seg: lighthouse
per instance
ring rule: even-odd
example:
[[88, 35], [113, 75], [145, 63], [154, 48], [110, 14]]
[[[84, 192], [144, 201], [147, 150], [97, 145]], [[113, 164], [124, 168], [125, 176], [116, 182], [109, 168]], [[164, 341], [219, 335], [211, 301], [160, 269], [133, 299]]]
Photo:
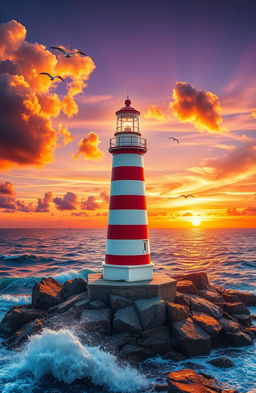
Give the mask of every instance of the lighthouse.
[[138, 281], [151, 280], [153, 277], [153, 265], [150, 259], [150, 250], [146, 201], [143, 157], [147, 150], [147, 146], [146, 139], [141, 136], [139, 125], [139, 120], [140, 112], [135, 109], [131, 106], [131, 101], [128, 97], [125, 101], [125, 106], [116, 112], [116, 116], [117, 122], [114, 137], [110, 139], [110, 144], [109, 151], [112, 155], [112, 171], [110, 197], [107, 238], [105, 262], [103, 265], [103, 279], [114, 281]]

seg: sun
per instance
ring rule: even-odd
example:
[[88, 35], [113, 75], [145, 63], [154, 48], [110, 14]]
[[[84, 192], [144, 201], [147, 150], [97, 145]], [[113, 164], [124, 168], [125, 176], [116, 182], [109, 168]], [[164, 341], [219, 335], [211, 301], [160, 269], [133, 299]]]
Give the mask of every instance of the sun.
[[191, 221], [193, 226], [200, 226], [201, 222], [201, 220], [197, 218], [196, 218]]

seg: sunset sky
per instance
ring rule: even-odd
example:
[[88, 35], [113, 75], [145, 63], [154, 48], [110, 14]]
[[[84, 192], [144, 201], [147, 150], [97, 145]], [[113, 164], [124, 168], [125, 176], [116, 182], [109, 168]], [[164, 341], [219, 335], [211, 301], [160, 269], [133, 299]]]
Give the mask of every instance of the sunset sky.
[[[147, 138], [148, 151], [145, 157], [145, 168], [149, 222], [151, 228], [201, 227], [256, 227], [256, 3], [251, 0], [200, 1], [190, 0], [136, 0], [124, 1], [118, 0], [28, 1], [12, 0], [1, 5], [0, 33], [0, 227], [106, 227], [112, 156], [108, 151], [109, 140], [115, 132], [115, 112], [122, 107], [128, 91], [133, 106], [141, 112], [140, 123], [142, 136]], [[89, 56], [74, 55], [70, 60], [48, 47], [60, 45], [67, 50], [82, 50]], [[49, 72], [63, 77], [64, 81], [53, 81], [39, 72]], [[195, 198], [182, 199], [181, 194], [194, 194]], [[168, 137], [179, 138], [179, 145]]]

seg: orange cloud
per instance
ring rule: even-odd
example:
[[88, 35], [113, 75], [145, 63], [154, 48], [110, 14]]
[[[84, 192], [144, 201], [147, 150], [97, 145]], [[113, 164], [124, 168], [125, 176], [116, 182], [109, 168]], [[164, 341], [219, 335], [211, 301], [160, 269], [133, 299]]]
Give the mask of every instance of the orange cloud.
[[74, 157], [72, 158], [77, 158], [81, 155], [86, 159], [99, 160], [103, 158], [104, 154], [98, 147], [100, 140], [97, 134], [93, 132], [89, 132], [86, 138], [82, 138], [79, 143], [78, 146], [78, 152], [72, 156]]
[[76, 194], [72, 192], [67, 192], [64, 196], [63, 198], [59, 197], [54, 198], [53, 201], [55, 204], [58, 210], [74, 210], [77, 208], [78, 204], [78, 198]]
[[255, 216], [256, 214], [256, 207], [248, 207], [240, 211], [236, 209], [238, 208], [233, 208], [227, 209], [227, 212], [226, 212], [228, 216], [245, 216], [243, 215], [250, 216]]
[[144, 115], [145, 118], [150, 119], [155, 119], [160, 121], [164, 121], [165, 120], [165, 116], [163, 112], [159, 106], [155, 105], [150, 105], [145, 114]]
[[69, 143], [73, 141], [74, 138], [68, 128], [63, 126], [62, 123], [59, 123], [58, 126], [58, 135], [62, 138], [62, 142], [61, 142], [60, 146], [65, 146]]
[[212, 132], [221, 131], [221, 125], [222, 121], [220, 103], [218, 98], [215, 94], [201, 90], [196, 89], [187, 82], [177, 82], [172, 95], [174, 101], [170, 103], [170, 107], [175, 117], [182, 122], [193, 124], [197, 129]]
[[36, 207], [35, 211], [38, 212], [49, 212], [50, 204], [53, 198], [52, 197], [52, 193], [50, 192], [46, 192], [43, 198], [38, 198], [37, 206]]
[[94, 196], [88, 196], [87, 200], [86, 201], [82, 201], [81, 204], [81, 208], [84, 210], [95, 210], [99, 208], [100, 206], [96, 201], [96, 197]]
[[[1, 102], [0, 113], [0, 168], [6, 168], [16, 165], [32, 165], [41, 166], [51, 161], [54, 156], [54, 152], [57, 145], [57, 134], [61, 134], [65, 144], [71, 141], [71, 135], [67, 128], [62, 126], [53, 127], [52, 118], [58, 117], [62, 111], [67, 117], [71, 117], [79, 111], [74, 98], [77, 94], [81, 93], [86, 85], [85, 81], [89, 78], [95, 66], [91, 58], [87, 57], [77, 56], [67, 59], [63, 56], [58, 57], [53, 53], [47, 50], [43, 44], [26, 42], [26, 28], [17, 21], [13, 20], [0, 25], [0, 98]], [[64, 82], [67, 92], [63, 99], [54, 91], [62, 83], [59, 79], [52, 82], [46, 75], [40, 75], [40, 72], [48, 72], [54, 75], [61, 75], [68, 83]]]

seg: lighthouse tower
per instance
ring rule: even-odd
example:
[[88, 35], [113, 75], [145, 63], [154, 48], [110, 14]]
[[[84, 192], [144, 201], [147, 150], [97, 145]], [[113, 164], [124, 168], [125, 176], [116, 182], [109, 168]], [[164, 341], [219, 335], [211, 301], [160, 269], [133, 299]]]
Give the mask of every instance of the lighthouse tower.
[[108, 227], [105, 263], [103, 265], [103, 279], [108, 280], [140, 281], [147, 280], [153, 279], [153, 265], [150, 260], [150, 252], [144, 176], [143, 156], [147, 151], [146, 139], [141, 137], [139, 126], [139, 120], [140, 112], [131, 107], [131, 102], [128, 97], [125, 102], [125, 106], [116, 112], [117, 122], [115, 137], [110, 139], [110, 145], [109, 152], [113, 155]]

